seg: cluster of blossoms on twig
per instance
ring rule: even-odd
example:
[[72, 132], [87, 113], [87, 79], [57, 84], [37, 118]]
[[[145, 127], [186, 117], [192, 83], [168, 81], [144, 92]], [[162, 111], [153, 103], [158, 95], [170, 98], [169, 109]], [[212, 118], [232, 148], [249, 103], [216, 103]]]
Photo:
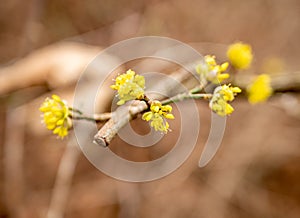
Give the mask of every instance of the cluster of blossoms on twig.
[[169, 129], [169, 123], [164, 119], [174, 119], [174, 117], [171, 113], [172, 109], [172, 105], [162, 105], [160, 101], [155, 100], [150, 102], [147, 98], [144, 93], [145, 85], [145, 80], [143, 76], [136, 74], [133, 70], [129, 69], [126, 73], [118, 76], [115, 80], [115, 84], [111, 86], [111, 88], [117, 90], [118, 94], [117, 95], [120, 101], [116, 104], [121, 105], [128, 101], [133, 100], [144, 100], [148, 102], [150, 106], [150, 111], [143, 113], [142, 119], [147, 121], [151, 121], [150, 125], [157, 131], [161, 131], [162, 132], [167, 133]]
[[258, 76], [257, 77], [252, 84], [249, 85], [247, 90], [248, 92], [248, 99], [250, 103], [254, 104], [265, 101], [272, 95], [273, 91], [271, 87], [271, 82], [270, 77], [266, 74], [262, 74]]
[[[239, 42], [229, 46], [227, 52], [228, 62], [218, 64], [214, 55], [206, 55], [203, 60], [197, 65], [195, 69], [199, 76], [199, 84], [195, 87], [186, 93], [180, 93], [170, 98], [160, 101], [148, 98], [145, 93], [145, 78], [141, 75], [136, 74], [133, 70], [129, 69], [123, 74], [117, 76], [113, 85], [109, 86], [113, 89], [117, 91], [117, 96], [119, 100], [116, 104], [122, 105], [129, 101], [136, 100], [144, 101], [148, 104], [148, 109], [142, 112], [142, 119], [150, 122], [150, 126], [159, 131], [166, 133], [170, 130], [170, 126], [167, 120], [175, 118], [172, 112], [172, 107], [170, 103], [187, 99], [199, 99], [208, 100], [210, 109], [220, 116], [226, 116], [231, 114], [235, 110], [230, 103], [234, 100], [237, 94], [242, 92], [241, 88], [234, 86], [229, 83], [220, 84], [230, 78], [229, 68], [235, 72], [249, 68], [253, 59], [253, 55], [250, 45]], [[47, 128], [60, 137], [63, 138], [68, 134], [68, 130], [72, 127], [71, 119], [83, 119], [95, 121], [97, 116], [85, 116], [78, 110], [68, 106], [66, 102], [60, 99], [57, 95], [53, 95], [51, 99], [47, 98], [41, 106], [39, 111], [43, 112], [43, 120]], [[272, 90], [269, 76], [264, 74], [257, 76], [247, 89], [248, 101], [253, 104], [265, 101], [272, 95]], [[214, 84], [214, 89], [212, 93], [205, 93], [204, 90], [208, 84]], [[104, 121], [108, 116], [104, 116], [103, 120], [99, 121]]]
[[53, 130], [53, 133], [58, 135], [59, 137], [64, 138], [67, 134], [68, 136], [68, 130], [71, 128], [72, 124], [70, 117], [69, 118], [70, 111], [67, 105], [66, 101], [62, 100], [61, 99], [60, 97], [56, 95], [52, 95], [52, 98], [46, 98], [46, 99], [43, 103], [40, 108], [40, 111], [43, 112], [43, 120], [46, 125], [47, 129], [52, 130]]
[[234, 110], [234, 108], [227, 102], [229, 102], [233, 101], [236, 95], [242, 91], [239, 87], [231, 87], [230, 83], [229, 85], [224, 84], [226, 85], [219, 86], [216, 88], [215, 89], [212, 97], [210, 101], [209, 106], [214, 112], [221, 116], [225, 116], [231, 114]]
[[[208, 55], [204, 57], [204, 61], [196, 66], [196, 70], [200, 77], [200, 81], [202, 84], [206, 84], [210, 82], [214, 84], [219, 84], [230, 77], [229, 73], [224, 73], [227, 69], [230, 63], [225, 62], [220, 65], [216, 63], [215, 56]], [[228, 102], [233, 101], [236, 94], [241, 92], [241, 89], [237, 87], [231, 87], [231, 85], [224, 85], [216, 87], [210, 100], [209, 107], [216, 113], [221, 116], [225, 116], [231, 114], [234, 110], [232, 106]]]
[[219, 65], [216, 63], [215, 56], [207, 55], [201, 63], [196, 66], [196, 72], [199, 74], [200, 78], [200, 82], [208, 81], [214, 83], [214, 84], [218, 84], [224, 80], [230, 77], [231, 76], [227, 73], [222, 73], [226, 71], [229, 65], [229, 63], [227, 62], [223, 63], [220, 65]]
[[145, 80], [143, 76], [139, 75], [137, 75], [134, 71], [130, 69], [124, 74], [118, 76], [115, 81], [115, 84], [110, 86], [113, 89], [118, 91], [118, 96], [120, 100], [116, 103], [119, 105], [123, 105], [126, 101], [128, 101], [136, 99], [142, 99], [144, 98]]
[[150, 125], [157, 131], [159, 131], [167, 133], [167, 131], [169, 130], [169, 126], [168, 122], [163, 118], [169, 119], [173, 119], [175, 118], [173, 114], [171, 114], [172, 110], [172, 106], [168, 105], [162, 105], [162, 103], [158, 101], [154, 101], [151, 103], [150, 110], [151, 111], [143, 113], [142, 119], [147, 121], [151, 121]]

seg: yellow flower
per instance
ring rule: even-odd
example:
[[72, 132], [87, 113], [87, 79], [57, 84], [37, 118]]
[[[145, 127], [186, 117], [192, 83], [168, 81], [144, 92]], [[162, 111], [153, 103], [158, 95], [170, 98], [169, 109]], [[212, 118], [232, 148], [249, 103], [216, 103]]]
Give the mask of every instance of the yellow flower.
[[53, 130], [53, 133], [58, 135], [59, 137], [64, 138], [67, 134], [68, 136], [68, 129], [72, 126], [70, 118], [68, 117], [70, 112], [68, 107], [65, 101], [61, 100], [61, 98], [60, 97], [56, 95], [52, 95], [52, 99], [48, 98], [45, 100], [39, 109], [43, 114], [43, 120], [49, 130]]
[[212, 110], [213, 111], [219, 115], [221, 116], [225, 116], [231, 114], [234, 110], [234, 108], [227, 102], [229, 102], [233, 101], [236, 95], [241, 92], [241, 89], [238, 87], [231, 87], [231, 85], [225, 85], [227, 84], [220, 86], [215, 89], [213, 95], [212, 99], [210, 101], [209, 105]]
[[144, 96], [145, 81], [144, 77], [139, 75], [136, 75], [134, 71], [130, 70], [129, 69], [126, 73], [118, 76], [115, 81], [115, 84], [110, 86], [113, 89], [117, 90], [118, 92], [119, 101], [117, 102], [118, 106], [123, 104], [127, 101], [136, 99], [140, 99]]
[[232, 65], [237, 69], [244, 70], [242, 69], [247, 69], [250, 67], [253, 57], [252, 50], [250, 45], [239, 42], [231, 45], [229, 47], [227, 51], [227, 56], [229, 59]]
[[169, 105], [167, 105], [163, 106], [160, 101], [153, 101], [151, 104], [149, 112], [145, 112], [142, 117], [143, 120], [149, 121], [151, 120], [150, 126], [154, 128], [157, 131], [165, 132], [166, 134], [169, 128], [169, 126], [168, 122], [163, 118], [170, 119], [174, 119], [174, 117], [172, 113], [171, 115], [172, 109], [173, 108]]
[[271, 81], [270, 76], [266, 74], [264, 74], [257, 76], [257, 77], [252, 84], [251, 83], [247, 90], [248, 94], [248, 101], [253, 104], [266, 101], [272, 94], [273, 91], [270, 83]]
[[241, 92], [241, 89], [238, 87], [231, 87], [230, 83], [229, 85], [224, 84], [219, 91], [218, 89], [217, 92], [219, 92], [223, 97], [225, 101], [233, 101], [236, 94]]
[[199, 75], [201, 80], [207, 80], [212, 82], [213, 83], [217, 84], [230, 77], [228, 73], [222, 73], [227, 70], [229, 64], [226, 62], [220, 65], [217, 64], [215, 60], [215, 56], [208, 55], [204, 57], [204, 62], [201, 63], [196, 66], [196, 70]]

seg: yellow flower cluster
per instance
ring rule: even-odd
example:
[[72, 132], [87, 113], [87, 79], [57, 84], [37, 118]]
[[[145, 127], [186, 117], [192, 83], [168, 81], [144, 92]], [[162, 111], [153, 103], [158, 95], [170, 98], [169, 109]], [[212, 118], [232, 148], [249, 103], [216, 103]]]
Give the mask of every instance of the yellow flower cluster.
[[115, 84], [110, 86], [113, 89], [117, 90], [118, 92], [119, 101], [116, 104], [121, 105], [130, 100], [139, 99], [143, 97], [144, 93], [145, 84], [145, 80], [143, 76], [137, 75], [136, 74], [133, 70], [128, 70], [126, 73], [118, 76], [115, 81]]
[[231, 85], [225, 85], [219, 86], [214, 90], [213, 96], [209, 104], [210, 108], [216, 113], [221, 116], [225, 116], [231, 114], [234, 110], [234, 108], [227, 102], [229, 102], [233, 101], [236, 95], [241, 92], [241, 89], [238, 87], [231, 87]]
[[240, 43], [235, 43], [229, 46], [228, 50], [227, 51], [227, 56], [229, 59], [233, 67], [240, 70], [247, 69], [250, 67], [253, 57], [252, 50], [250, 45], [239, 42]]
[[53, 130], [53, 133], [58, 135], [59, 137], [63, 138], [68, 135], [68, 130], [72, 125], [69, 116], [70, 111], [65, 101], [61, 100], [61, 98], [60, 97], [56, 95], [52, 95], [52, 99], [48, 98], [45, 100], [39, 109], [43, 114], [43, 120], [49, 130]]
[[217, 84], [230, 77], [228, 73], [222, 73], [227, 70], [229, 64], [226, 62], [220, 65], [217, 64], [215, 58], [215, 56], [208, 55], [204, 57], [204, 62], [201, 63], [196, 66], [196, 70], [199, 75], [200, 75], [201, 79], [204, 79], [216, 84]]
[[165, 132], [166, 134], [169, 128], [169, 126], [168, 122], [163, 118], [170, 119], [174, 119], [174, 117], [172, 113], [171, 115], [172, 109], [173, 108], [169, 105], [167, 105], [163, 106], [160, 101], [153, 101], [151, 104], [149, 112], [145, 112], [142, 117], [143, 120], [149, 121], [151, 120], [150, 126], [154, 128], [157, 131]]
[[248, 99], [250, 103], [254, 104], [266, 101], [272, 94], [273, 91], [270, 83], [271, 81], [270, 76], [266, 74], [264, 74], [257, 76], [257, 77], [252, 84], [251, 83], [247, 90], [248, 94]]

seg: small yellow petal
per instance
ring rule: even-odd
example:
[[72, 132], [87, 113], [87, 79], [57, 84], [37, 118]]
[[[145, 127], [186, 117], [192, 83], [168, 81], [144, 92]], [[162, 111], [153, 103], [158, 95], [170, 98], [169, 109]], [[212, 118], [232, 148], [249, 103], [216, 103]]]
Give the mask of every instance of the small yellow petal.
[[167, 112], [172, 112], [172, 106], [170, 105], [164, 105], [166, 106], [162, 106], [162, 110], [166, 111]]
[[64, 119], [61, 119], [57, 121], [56, 124], [57, 125], [59, 126], [63, 124], [64, 123]]
[[54, 94], [53, 93], [52, 97], [55, 101], [60, 102], [61, 100], [62, 99], [58, 96]]
[[111, 85], [110, 88], [117, 90], [118, 88], [119, 87], [115, 85]]
[[226, 79], [230, 77], [230, 75], [226, 73], [222, 74], [217, 75], [217, 79], [221, 82]]
[[235, 93], [241, 93], [243, 91], [238, 87], [232, 87], [232, 91]]
[[47, 129], [52, 130], [54, 129], [56, 125], [54, 124], [49, 124], [45, 127], [47, 127]]
[[231, 114], [234, 110], [234, 109], [231, 105], [227, 103], [226, 105], [225, 112], [227, 114]]
[[168, 119], [175, 119], [174, 115], [172, 114], [166, 114], [164, 117]]
[[55, 134], [59, 133], [62, 127], [58, 127], [54, 129], [53, 132]]
[[220, 70], [222, 72], [226, 71], [229, 65], [229, 64], [230, 63], [226, 62], [222, 64], [221, 63]]
[[152, 112], [145, 112], [142, 117], [142, 119], [147, 121], [151, 120], [152, 116], [153, 116]]

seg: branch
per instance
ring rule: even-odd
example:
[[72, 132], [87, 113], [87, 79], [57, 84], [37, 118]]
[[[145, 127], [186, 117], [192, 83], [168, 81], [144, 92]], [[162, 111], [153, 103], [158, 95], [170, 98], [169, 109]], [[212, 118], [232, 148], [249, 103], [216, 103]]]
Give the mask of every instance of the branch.
[[[121, 128], [125, 126], [128, 122], [134, 118], [140, 113], [148, 109], [148, 104], [144, 101], [140, 101], [136, 100], [132, 104], [125, 107], [121, 106], [113, 113], [112, 117], [100, 130], [94, 137], [94, 143], [106, 147], [110, 144], [111, 141]], [[189, 99], [208, 99], [212, 97], [212, 94], [204, 94], [206, 93], [195, 94], [189, 93], [181, 93], [177, 95], [163, 101], [162, 102], [163, 105], [184, 100]]]
[[[283, 91], [299, 91], [300, 89], [300, 70], [296, 72], [287, 73], [283, 73], [272, 75], [270, 75], [271, 79], [271, 84], [273, 89], [278, 92]], [[255, 74], [247, 75], [240, 73], [241, 74], [237, 74], [233, 82], [236, 85], [243, 89], [246, 89], [247, 87], [253, 80], [256, 75]]]
[[121, 128], [125, 126], [126, 124], [140, 113], [147, 109], [148, 105], [143, 101], [137, 101], [139, 100], [135, 101], [130, 105], [127, 105], [118, 107], [116, 111], [112, 113], [112, 117], [99, 131], [94, 137], [94, 143], [95, 143], [104, 147], [107, 147], [110, 143], [111, 141]]
[[[115, 112], [113, 112], [112, 118], [102, 127], [94, 137], [94, 143], [105, 147], [109, 146], [111, 141], [122, 127], [123, 127], [139, 114], [144, 111], [148, 109], [148, 104], [144, 101], [140, 101], [136, 100], [130, 105], [126, 104], [121, 106], [117, 108]], [[173, 93], [178, 91], [175, 86], [174, 88], [174, 83], [172, 83], [168, 80], [163, 80], [152, 88], [158, 91], [158, 93], [162, 92], [168, 95], [174, 95]], [[188, 72], [181, 69], [170, 75], [180, 83], [188, 79], [192, 75]], [[165, 97], [158, 94], [150, 94], [146, 96], [150, 98], [149, 99], [161, 100]]]

